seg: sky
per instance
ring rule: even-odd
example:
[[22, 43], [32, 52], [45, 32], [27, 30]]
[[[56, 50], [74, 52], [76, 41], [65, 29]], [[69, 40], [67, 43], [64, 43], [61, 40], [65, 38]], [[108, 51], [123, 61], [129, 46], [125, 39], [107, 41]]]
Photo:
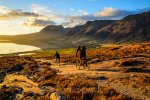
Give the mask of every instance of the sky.
[[150, 11], [150, 0], [0, 0], [0, 35], [10, 35], [25, 34], [37, 32], [41, 30], [43, 28], [48, 25], [62, 25], [65, 27], [73, 27], [77, 25], [81, 25], [86, 23], [87, 21], [100, 20], [118, 20], [128, 15], [133, 14], [141, 13], [143, 12]]

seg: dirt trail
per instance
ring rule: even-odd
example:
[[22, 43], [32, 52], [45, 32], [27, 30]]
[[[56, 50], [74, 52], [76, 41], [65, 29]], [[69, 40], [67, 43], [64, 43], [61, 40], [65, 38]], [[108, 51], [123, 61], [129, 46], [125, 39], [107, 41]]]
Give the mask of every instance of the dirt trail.
[[[116, 63], [120, 60], [112, 60], [100, 62], [98, 63], [90, 64], [90, 70], [84, 70], [81, 66], [81, 70], [77, 69], [75, 64], [73, 64], [61, 63], [59, 67], [59, 64], [55, 63], [55, 60], [39, 59], [37, 59], [37, 61], [44, 62], [48, 62], [52, 64], [51, 67], [52, 68], [56, 69], [58, 72], [58, 74], [62, 75], [79, 74], [84, 74], [86, 76], [94, 78], [97, 77], [97, 78], [101, 77], [105, 77], [108, 79], [104, 80], [98, 80], [99, 85], [102, 86], [110, 86], [112, 87], [117, 91], [125, 95], [128, 95], [132, 97], [136, 97], [142, 100], [144, 100], [148, 98], [144, 96], [142, 92], [137, 89], [139, 88], [129, 88], [129, 87], [119, 83], [119, 84], [114, 83], [110, 80], [113, 79], [115, 77], [120, 77], [128, 75], [130, 76], [132, 74], [124, 73], [120, 72], [116, 66]], [[139, 58], [130, 58], [133, 59], [142, 59], [142, 57], [137, 57]], [[138, 73], [137, 73], [135, 74], [140, 74]]]
[[[90, 64], [90, 70], [84, 69], [83, 69], [82, 65], [80, 71], [77, 67], [76, 69], [76, 65], [74, 64], [61, 63], [60, 65], [54, 62], [56, 61], [52, 60], [47, 60], [43, 59], [39, 59], [36, 61], [47, 62], [48, 62], [52, 64], [51, 68], [53, 68], [57, 70], [59, 72], [57, 73], [61, 75], [76, 74], [84, 74], [90, 76], [95, 76], [105, 74], [111, 75], [112, 74], [119, 74], [120, 72], [116, 70], [118, 69], [114, 67], [114, 66], [116, 62], [115, 60], [101, 62], [101, 63]], [[113, 68], [113, 69], [111, 68], [112, 66]]]
[[[53, 68], [57, 70], [58, 70], [58, 74], [64, 75], [73, 74], [81, 74], [83, 73], [87, 75], [100, 75], [105, 74], [109, 75], [116, 74], [114, 75], [119, 74], [120, 74], [120, 73], [117, 66], [115, 65], [119, 62], [120, 62], [121, 59], [112, 60], [104, 61], [92, 64], [90, 64], [90, 70], [86, 70], [82, 68], [84, 67], [81, 67], [80, 71], [77, 67], [76, 69], [76, 64], [62, 63], [60, 65], [57, 63], [55, 63], [55, 60], [41, 59], [34, 59], [37, 61], [43, 62], [47, 62], [52, 64], [51, 68]], [[132, 58], [125, 58], [127, 59], [131, 59], [131, 60], [135, 59], [138, 60], [142, 59], [142, 60], [146, 57], [136, 57]]]

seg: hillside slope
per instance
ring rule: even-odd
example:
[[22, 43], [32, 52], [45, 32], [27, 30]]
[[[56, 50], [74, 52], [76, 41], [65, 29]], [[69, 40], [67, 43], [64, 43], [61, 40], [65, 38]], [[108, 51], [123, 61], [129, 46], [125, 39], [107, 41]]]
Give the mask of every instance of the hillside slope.
[[11, 42], [19, 44], [27, 45], [31, 45], [39, 47], [43, 49], [48, 48], [60, 48], [69, 47], [70, 44], [68, 44], [63, 41], [64, 39], [63, 40], [64, 35], [68, 29], [64, 30], [66, 29], [62, 26], [60, 25], [56, 26], [58, 25], [51, 25], [47, 26], [39, 32], [28, 34], [21, 35], [11, 36], [0, 36], [0, 40], [9, 40], [5, 42]]
[[[72, 30], [67, 33], [71, 35], [71, 39], [75, 39], [78, 43], [79, 38], [81, 40], [83, 40], [83, 37], [85, 41], [93, 40], [96, 40], [101, 43], [102, 42], [140, 42], [149, 41], [150, 39], [150, 12], [145, 12], [141, 14], [130, 15], [126, 17], [121, 20], [108, 20], [90, 21], [85, 24], [86, 25], [77, 26], [73, 28], [72, 29]], [[89, 38], [84, 38], [87, 37]]]

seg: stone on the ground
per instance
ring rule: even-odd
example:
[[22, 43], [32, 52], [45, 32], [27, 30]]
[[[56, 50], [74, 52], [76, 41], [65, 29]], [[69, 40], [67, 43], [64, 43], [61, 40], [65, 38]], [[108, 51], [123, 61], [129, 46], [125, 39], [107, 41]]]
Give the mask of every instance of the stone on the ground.
[[64, 96], [59, 92], [55, 92], [50, 95], [50, 100], [66, 100]]

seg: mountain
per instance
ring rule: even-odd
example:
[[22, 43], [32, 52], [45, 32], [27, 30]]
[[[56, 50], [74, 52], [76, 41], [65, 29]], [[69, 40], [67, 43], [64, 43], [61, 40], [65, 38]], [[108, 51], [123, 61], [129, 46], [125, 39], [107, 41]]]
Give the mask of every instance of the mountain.
[[44, 33], [47, 34], [45, 33], [51, 34], [51, 35], [55, 33], [59, 35], [64, 34], [66, 32], [65, 28], [61, 25], [49, 25], [47, 26], [40, 31], [40, 33]]
[[141, 14], [130, 15], [126, 17], [121, 20], [102, 20], [90, 21], [85, 24], [86, 25], [77, 26], [71, 29], [68, 33], [71, 37], [70, 38], [75, 40], [77, 43], [80, 40], [85, 42], [91, 40], [95, 40], [99, 42], [97, 43], [115, 42], [139, 42], [150, 41], [150, 12], [145, 12]]
[[98, 30], [106, 26], [115, 22], [117, 21], [115, 20], [96, 20], [94, 21], [89, 21], [85, 24], [83, 25], [77, 26], [73, 28], [68, 32], [67, 32], [66, 36], [70, 38], [69, 39], [76, 41], [74, 42], [81, 42], [79, 43], [83, 42], [87, 41], [85, 42], [89, 41], [87, 42], [95, 41], [94, 35], [97, 31]]
[[120, 20], [101, 20], [89, 21], [83, 25], [76, 26], [72, 28], [64, 28], [63, 26], [59, 25], [49, 25], [42, 29], [40, 32], [23, 35], [9, 36], [0, 36], [0, 40], [9, 40], [9, 42], [19, 43], [20, 44], [31, 45], [36, 46], [42, 48], [56, 48], [71, 47], [76, 45], [79, 44], [93, 45], [101, 43], [116, 43], [135, 42], [141, 42], [150, 41], [150, 10], [149, 12], [145, 12], [140, 14], [136, 14], [127, 16], [124, 18]]
[[106, 41], [120, 42], [140, 42], [149, 41], [150, 39], [150, 12], [146, 12], [141, 14], [130, 15], [126, 17], [121, 20], [100, 29], [95, 33], [95, 37], [99, 37], [103, 36], [100, 34], [104, 33], [108, 35], [103, 39]]
[[21, 35], [11, 36], [0, 36], [0, 40], [9, 40], [5, 42], [11, 42], [19, 44], [27, 45], [31, 45], [45, 49], [46, 48], [58, 48], [69, 47], [71, 45], [72, 47], [72, 44], [70, 43], [68, 44], [67, 42], [63, 41], [65, 39], [63, 38], [65, 33], [69, 30], [67, 27], [67, 29], [60, 25], [48, 25], [39, 32], [28, 34]]

